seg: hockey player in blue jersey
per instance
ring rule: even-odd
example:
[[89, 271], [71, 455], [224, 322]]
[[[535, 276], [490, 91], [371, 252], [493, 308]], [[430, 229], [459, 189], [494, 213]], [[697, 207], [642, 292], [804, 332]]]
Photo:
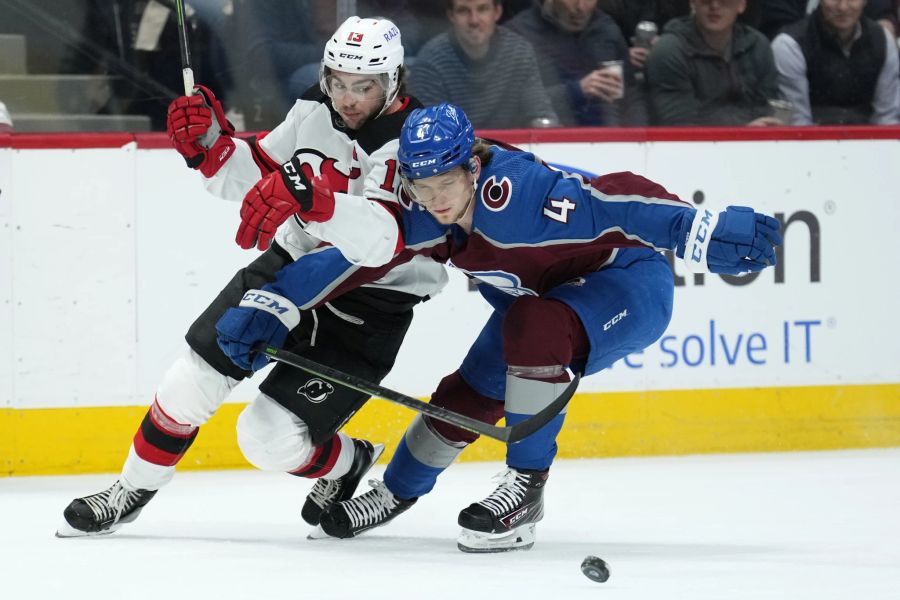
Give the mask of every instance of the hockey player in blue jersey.
[[[505, 149], [475, 139], [471, 124], [459, 108], [446, 104], [414, 111], [403, 126], [398, 154], [403, 190], [399, 204], [381, 203], [385, 210], [368, 213], [369, 220], [345, 198], [334, 198], [314, 180], [313, 200], [298, 204], [296, 212], [307, 231], [337, 247], [316, 255], [317, 268], [284, 268], [274, 285], [277, 292], [299, 303], [320, 302], [329, 292], [311, 280], [348, 264], [377, 266], [407, 251], [457, 266], [480, 283], [479, 290], [495, 310], [458, 370], [442, 379], [430, 402], [493, 424], [504, 416], [511, 425], [539, 412], [558, 395], [569, 379], [569, 369], [587, 375], [599, 372], [630, 353], [642, 350], [661, 336], [670, 320], [674, 288], [672, 271], [659, 250], [673, 249], [691, 271], [736, 274], [757, 271], [775, 263], [775, 246], [781, 243], [778, 221], [745, 207], [729, 207], [720, 213], [695, 209], [657, 184], [632, 173], [616, 173], [591, 179], [552, 169], [530, 153]], [[494, 492], [460, 512], [458, 548], [472, 553], [531, 548], [536, 524], [543, 517], [543, 488], [557, 450], [556, 439], [566, 414], [561, 414], [535, 434], [507, 448], [506, 467]], [[477, 435], [419, 414], [408, 428], [386, 471], [384, 482], [373, 482], [370, 492], [331, 507], [322, 516], [321, 526], [328, 535], [348, 538], [391, 520], [434, 487], [437, 477]], [[244, 361], [255, 339], [243, 339], [231, 358]]]

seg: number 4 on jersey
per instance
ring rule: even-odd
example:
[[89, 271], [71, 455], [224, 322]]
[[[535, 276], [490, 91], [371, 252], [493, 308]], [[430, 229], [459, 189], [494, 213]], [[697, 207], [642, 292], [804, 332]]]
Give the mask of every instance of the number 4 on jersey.
[[550, 206], [545, 206], [543, 209], [544, 216], [555, 220], [565, 224], [568, 222], [568, 212], [576, 210], [576, 204], [567, 198], [563, 197], [562, 199], [558, 199], [548, 198], [547, 203]]

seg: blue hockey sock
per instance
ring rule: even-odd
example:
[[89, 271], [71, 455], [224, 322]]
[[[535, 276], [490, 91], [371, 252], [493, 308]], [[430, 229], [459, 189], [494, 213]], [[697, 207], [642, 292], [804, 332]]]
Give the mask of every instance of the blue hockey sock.
[[[556, 438], [562, 427], [565, 415], [561, 414], [555, 417], [535, 433], [521, 441], [507, 446], [507, 465], [518, 470], [535, 470], [542, 471], [548, 469], [552, 463], [557, 452]], [[531, 416], [506, 412], [506, 425], [511, 426], [522, 421]]]
[[384, 481], [390, 491], [396, 496], [402, 499], [411, 499], [419, 497], [431, 491], [435, 484], [437, 477], [443, 472], [444, 468], [439, 468], [426, 465], [412, 456], [405, 439], [402, 439], [385, 472]]

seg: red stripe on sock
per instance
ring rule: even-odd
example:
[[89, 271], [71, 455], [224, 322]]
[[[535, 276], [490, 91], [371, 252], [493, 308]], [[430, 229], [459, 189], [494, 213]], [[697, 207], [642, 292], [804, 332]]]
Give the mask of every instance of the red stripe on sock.
[[332, 450], [325, 464], [317, 471], [306, 474], [305, 477], [312, 478], [319, 478], [331, 472], [341, 452], [342, 446], [340, 437], [336, 434], [332, 437]]
[[133, 439], [133, 443], [136, 454], [142, 459], [153, 464], [161, 466], [174, 466], [180, 459], [184, 453], [174, 454], [160, 449], [152, 445], [146, 441], [140, 428], [139, 428]]
[[189, 438], [195, 434], [197, 427], [189, 424], [181, 424], [166, 413], [159, 404], [156, 398], [148, 413], [152, 422], [157, 429], [172, 437], [181, 438]]
[[325, 445], [316, 447], [313, 453], [308, 460], [299, 467], [291, 471], [290, 474], [308, 478], [308, 474], [304, 472], [315, 464], [325, 449]]

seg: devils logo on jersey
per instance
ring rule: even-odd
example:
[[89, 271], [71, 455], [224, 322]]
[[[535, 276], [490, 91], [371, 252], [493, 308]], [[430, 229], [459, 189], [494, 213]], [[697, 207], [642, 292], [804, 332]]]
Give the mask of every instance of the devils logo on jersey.
[[495, 212], [503, 210], [507, 205], [512, 194], [512, 185], [510, 179], [504, 176], [499, 182], [493, 175], [485, 181], [481, 188], [481, 199], [486, 208]]
[[326, 399], [330, 394], [334, 392], [334, 387], [329, 383], [317, 378], [310, 380], [296, 391], [297, 393], [303, 395], [312, 403], [320, 403]]
[[[326, 178], [333, 192], [338, 193], [348, 193], [349, 179], [357, 179], [360, 175], [360, 170], [357, 166], [349, 168], [346, 173], [338, 168], [338, 162], [333, 158], [325, 156], [322, 152], [312, 149], [300, 149], [295, 154], [299, 161], [300, 168], [310, 180], [319, 175]], [[356, 158], [354, 149], [354, 159]]]

